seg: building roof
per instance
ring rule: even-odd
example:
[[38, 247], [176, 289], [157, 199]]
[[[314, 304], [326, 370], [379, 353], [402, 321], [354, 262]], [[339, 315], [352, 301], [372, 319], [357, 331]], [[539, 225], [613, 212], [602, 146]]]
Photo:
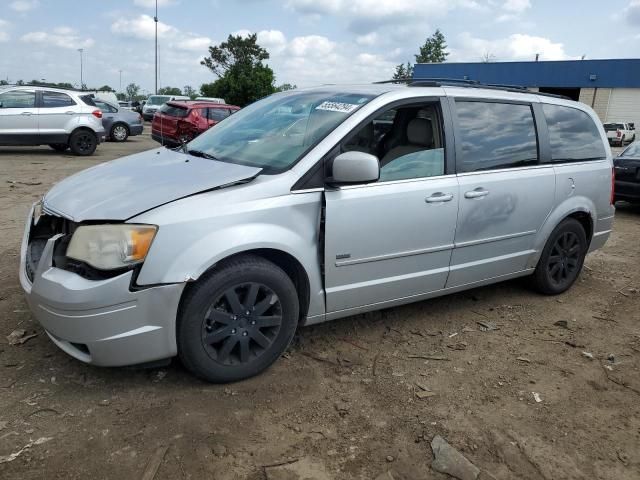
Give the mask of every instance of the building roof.
[[560, 61], [467, 63], [438, 63], [416, 64], [413, 73], [414, 79], [427, 78], [441, 78], [474, 80], [486, 84], [498, 84], [529, 87], [582, 88], [604, 87], [609, 88], [640, 88], [640, 59], [611, 59], [609, 60], [582, 60]]

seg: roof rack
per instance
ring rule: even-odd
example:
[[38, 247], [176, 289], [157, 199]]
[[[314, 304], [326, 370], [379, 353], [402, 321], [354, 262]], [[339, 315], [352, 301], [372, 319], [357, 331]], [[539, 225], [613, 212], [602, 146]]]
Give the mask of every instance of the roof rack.
[[0, 87], [33, 87], [46, 88], [62, 90], [77, 92], [89, 92], [93, 90], [83, 90], [76, 88], [71, 88], [62, 86], [58, 86], [50, 84], [40, 84], [24, 83], [22, 84], [12, 84], [0, 85]]
[[527, 87], [516, 85], [490, 84], [483, 84], [476, 80], [448, 78], [437, 78], [427, 77], [425, 78], [404, 78], [373, 82], [376, 84], [405, 83], [410, 87], [432, 87], [453, 86], [504, 91], [518, 93], [529, 93], [537, 95], [563, 99], [572, 100], [568, 97], [563, 95], [539, 92], [530, 92]]

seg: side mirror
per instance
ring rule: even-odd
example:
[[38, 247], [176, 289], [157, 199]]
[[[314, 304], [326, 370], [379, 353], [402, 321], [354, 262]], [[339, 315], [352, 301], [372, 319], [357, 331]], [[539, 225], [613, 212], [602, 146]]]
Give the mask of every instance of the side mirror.
[[374, 182], [378, 180], [380, 175], [379, 159], [374, 155], [362, 152], [354, 151], [339, 154], [333, 161], [331, 183], [340, 184], [352, 184]]

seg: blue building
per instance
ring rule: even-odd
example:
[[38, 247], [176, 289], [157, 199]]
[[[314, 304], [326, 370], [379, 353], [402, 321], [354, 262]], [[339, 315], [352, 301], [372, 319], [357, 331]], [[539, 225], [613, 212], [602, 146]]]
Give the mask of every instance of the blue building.
[[589, 105], [597, 112], [603, 122], [640, 121], [640, 59], [614, 59], [610, 60], [586, 60], [564, 61], [465, 63], [415, 64], [413, 78], [443, 78], [472, 80], [487, 84], [498, 84], [525, 87], [533, 91], [561, 94]]

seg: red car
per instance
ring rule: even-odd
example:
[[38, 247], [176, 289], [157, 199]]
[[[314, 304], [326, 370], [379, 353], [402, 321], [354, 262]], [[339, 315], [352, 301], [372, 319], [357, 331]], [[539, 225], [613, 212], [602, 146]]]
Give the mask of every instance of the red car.
[[159, 111], [154, 115], [152, 123], [152, 138], [164, 145], [177, 146], [194, 138], [240, 109], [240, 107], [203, 101], [169, 101], [161, 107]]

